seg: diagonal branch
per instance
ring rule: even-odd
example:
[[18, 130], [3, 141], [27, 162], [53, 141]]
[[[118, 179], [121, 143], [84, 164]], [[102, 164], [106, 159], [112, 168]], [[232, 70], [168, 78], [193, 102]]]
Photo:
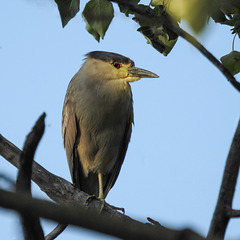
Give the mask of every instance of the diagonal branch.
[[[122, 239], [134, 239], [143, 240], [147, 239], [156, 240], [203, 240], [203, 238], [189, 229], [178, 231], [155, 226], [150, 224], [144, 224], [127, 217], [121, 218], [113, 218], [105, 214], [99, 214], [95, 211], [87, 210], [79, 206], [79, 207], [60, 206], [51, 202], [43, 200], [31, 198], [22, 194], [18, 194], [2, 190], [0, 190], [0, 206], [17, 211], [23, 211], [23, 209], [50, 220], [59, 221], [77, 226], [83, 227], [103, 233], [118, 237]], [[17, 197], [18, 201], [15, 201]]]
[[170, 18], [167, 18], [164, 16], [157, 15], [152, 9], [148, 8], [144, 8], [140, 5], [136, 5], [124, 0], [109, 0], [111, 1], [120, 4], [125, 7], [129, 10], [134, 13], [136, 13], [159, 22], [160, 23], [165, 27], [170, 29], [174, 32], [179, 36], [180, 36], [192, 45], [202, 53], [211, 63], [215, 65], [235, 88], [236, 90], [240, 91], [240, 84], [233, 76], [229, 71], [227, 68], [226, 69], [222, 63], [216, 58], [201, 44], [191, 35], [185, 31], [176, 24], [173, 23]]
[[225, 168], [219, 195], [217, 203], [211, 224], [208, 235], [207, 239], [213, 239], [217, 238], [220, 239], [224, 239], [224, 235], [230, 218], [229, 210], [232, 206], [232, 202], [235, 190], [235, 188], [239, 171], [240, 161], [240, 121], [239, 121], [232, 143], [228, 156]]
[[[19, 195], [17, 196], [18, 200], [17, 202], [15, 194], [0, 190], [0, 206], [19, 211], [26, 209], [40, 216], [63, 223], [68, 223], [113, 235], [118, 237], [132, 239], [154, 239], [173, 240], [178, 239], [199, 240], [203, 240], [203, 238], [192, 231], [187, 229], [179, 231], [169, 229], [158, 226], [146, 225], [118, 212], [107, 206], [103, 210], [104, 219], [98, 213], [102, 205], [100, 201], [96, 200], [90, 201], [88, 206], [86, 206], [87, 194], [74, 188], [72, 184], [62, 178], [54, 175], [33, 161], [32, 176], [32, 180], [52, 199], [65, 207], [41, 200], [32, 199], [28, 197]], [[20, 150], [1, 135], [0, 136], [0, 155], [2, 156], [19, 169], [19, 159], [22, 151]], [[66, 206], [74, 207], [73, 210]]]
[[[44, 192], [54, 201], [58, 203], [67, 205], [76, 204], [76, 201], [80, 205], [84, 206], [86, 202], [88, 195], [85, 193], [77, 189], [69, 182], [62, 178], [55, 175], [51, 173], [34, 161], [33, 160], [32, 167], [32, 174], [31, 178], [40, 188]], [[22, 151], [6, 139], [0, 134], [0, 155], [12, 164], [19, 169], [20, 165], [19, 161]], [[88, 208], [100, 210], [102, 205], [100, 201], [94, 199], [88, 203]], [[109, 213], [120, 217], [121, 214], [115, 211], [111, 211], [111, 208], [106, 207]]]

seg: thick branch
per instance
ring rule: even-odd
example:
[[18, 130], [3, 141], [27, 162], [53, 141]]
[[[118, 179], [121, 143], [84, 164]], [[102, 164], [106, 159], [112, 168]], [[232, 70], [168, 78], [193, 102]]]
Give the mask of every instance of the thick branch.
[[223, 66], [219, 60], [214, 57], [211, 53], [192, 36], [188, 33], [182, 29], [176, 24], [173, 23], [170, 19], [171, 18], [167, 18], [164, 16], [160, 16], [155, 13], [155, 12], [148, 8], [142, 8], [141, 5], [137, 5], [131, 4], [131, 3], [124, 0], [110, 0], [110, 1], [118, 3], [125, 7], [132, 12], [135, 13], [139, 14], [146, 17], [150, 19], [154, 19], [160, 23], [165, 27], [169, 28], [179, 36], [183, 38], [196, 48], [211, 62], [215, 65], [235, 88], [236, 90], [240, 91], [240, 83], [236, 81], [236, 80], [230, 72]]
[[[201, 240], [203, 238], [195, 233], [188, 229], [180, 231], [171, 230], [158, 226], [146, 225], [130, 218], [106, 206], [101, 215], [105, 216], [99, 216], [96, 212], [98, 213], [102, 205], [98, 200], [91, 201], [87, 207], [85, 203], [88, 195], [74, 188], [72, 184], [65, 180], [52, 174], [35, 162], [33, 160], [32, 178], [39, 186], [50, 198], [59, 203], [70, 206], [75, 206], [73, 211], [66, 207], [63, 208], [52, 203], [45, 203], [44, 201], [29, 199], [24, 196], [18, 196], [18, 201], [16, 201], [16, 196], [12, 193], [0, 191], [0, 205], [4, 207], [19, 211], [23, 208], [34, 212], [40, 216], [54, 220], [63, 223], [69, 223], [74, 225], [81, 226], [101, 232], [111, 234], [118, 237], [132, 239], [156, 239], [173, 240], [178, 239]], [[21, 151], [1, 135], [0, 136], [0, 155], [2, 156], [16, 167], [19, 167], [19, 158]], [[46, 213], [45, 209], [49, 209], [50, 213]], [[103, 217], [109, 218], [103, 221]], [[95, 212], [92, 211], [94, 208]]]
[[[78, 202], [81, 206], [85, 205], [88, 195], [85, 193], [77, 189], [69, 182], [64, 179], [53, 174], [49, 172], [44, 168], [34, 161], [33, 160], [32, 169], [32, 174], [31, 178], [40, 188], [44, 192], [53, 200], [58, 203], [68, 205]], [[16, 167], [19, 168], [21, 163], [19, 161], [22, 151], [6, 139], [0, 134], [0, 155]], [[94, 200], [90, 201], [87, 208], [91, 208], [100, 210], [101, 206], [102, 206], [100, 201], [94, 199]], [[109, 213], [120, 217], [122, 214], [112, 210], [106, 206]]]
[[240, 120], [238, 126], [235, 133], [229, 153], [226, 164], [223, 178], [217, 203], [213, 217], [208, 235], [208, 239], [213, 239], [217, 237], [219, 239], [224, 239], [224, 235], [226, 230], [227, 225], [231, 216], [228, 213], [227, 209], [230, 209], [232, 205], [232, 202], [235, 190], [236, 183], [239, 171], [240, 161]]
[[104, 214], [99, 214], [95, 211], [91, 211], [80, 207], [76, 208], [63, 206], [60, 206], [48, 201], [30, 198], [30, 197], [1, 190], [0, 191], [0, 205], [7, 208], [19, 211], [27, 210], [28, 211], [45, 218], [56, 221], [60, 221], [63, 223], [68, 223], [77, 226], [83, 227], [103, 233], [118, 237], [122, 239], [135, 239], [168, 240], [203, 240], [203, 238], [189, 230], [175, 231], [153, 226], [154, 225], [140, 223], [129, 218], [109, 218], [109, 216]]

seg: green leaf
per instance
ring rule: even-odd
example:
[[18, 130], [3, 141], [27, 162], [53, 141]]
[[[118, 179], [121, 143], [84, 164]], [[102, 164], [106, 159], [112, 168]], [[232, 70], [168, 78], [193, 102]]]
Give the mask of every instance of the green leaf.
[[[150, 4], [151, 6], [155, 6], [164, 5], [164, 0], [151, 0]], [[166, 2], [166, 1], [165, 0], [165, 2]]]
[[114, 15], [113, 12], [113, 8], [112, 3], [107, 0], [90, 0], [86, 5], [82, 13], [82, 17], [83, 17], [86, 23], [86, 28], [89, 33], [93, 35], [96, 40], [99, 41], [101, 36], [102, 40], [103, 39], [106, 31], [108, 28], [111, 22]]
[[99, 43], [100, 39], [100, 36], [86, 21], [86, 29]]
[[[239, 18], [240, 10], [240, 1], [238, 0], [212, 0], [215, 2], [213, 3], [214, 9], [213, 7], [211, 16], [214, 20], [216, 22], [233, 26], [235, 26], [236, 19]], [[230, 15], [230, 19], [229, 17]]]
[[[154, 48], [165, 56], [167, 56], [170, 51], [171, 51], [177, 40], [178, 36], [173, 32], [169, 29], [163, 26], [157, 21], [152, 18], [150, 18], [137, 14], [135, 14], [134, 20], [139, 23], [141, 27], [137, 30], [142, 33], [147, 40], [147, 43], [151, 44]], [[167, 18], [169, 17], [167, 13], [165, 12], [165, 8], [162, 6], [158, 6], [153, 9], [152, 9], [147, 6], [141, 5], [137, 5], [139, 6], [144, 9], [143, 10], [147, 8], [148, 10], [152, 11], [152, 14], [156, 14]], [[177, 22], [174, 23], [177, 24]]]
[[[118, 3], [118, 5], [120, 12], [125, 13], [125, 14], [128, 18], [129, 14], [133, 14], [133, 12], [129, 11], [127, 8], [122, 5], [120, 4], [122, 3]], [[130, 3], [134, 5], [136, 5], [141, 1], [139, 0], [128, 0], [128, 3]]]
[[147, 43], [152, 45], [154, 48], [165, 56], [167, 56], [174, 46], [177, 40], [177, 38], [170, 40], [168, 35], [161, 26], [157, 28], [155, 27], [140, 27], [137, 31], [141, 32], [147, 40]]
[[68, 22], [74, 17], [79, 10], [79, 0], [55, 0], [56, 4], [57, 2], [59, 12], [61, 17], [62, 25], [64, 28]]
[[221, 0], [220, 3], [220, 8], [223, 13], [227, 15], [238, 13], [240, 12], [240, 4], [239, 0]]
[[232, 18], [231, 19], [226, 21], [225, 24], [236, 27], [239, 27], [240, 15], [240, 14], [234, 14]]
[[187, 21], [191, 28], [197, 33], [199, 33], [204, 27], [206, 25], [212, 10], [213, 6], [213, 5], [212, 1], [206, 0], [168, 0], [168, 2], [167, 7], [169, 11], [176, 19], [183, 18]]
[[233, 75], [234, 75], [240, 72], [240, 52], [236, 51], [232, 51], [232, 52], [224, 56], [220, 59], [223, 64], [232, 74]]

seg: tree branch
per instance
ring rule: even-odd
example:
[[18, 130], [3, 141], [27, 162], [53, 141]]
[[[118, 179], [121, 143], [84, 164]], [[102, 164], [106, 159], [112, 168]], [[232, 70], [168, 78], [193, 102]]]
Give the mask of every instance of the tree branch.
[[227, 208], [226, 209], [226, 213], [229, 218], [233, 218], [240, 217], [240, 210], [235, 210], [229, 207]]
[[146, 17], [150, 19], [154, 19], [160, 23], [165, 27], [170, 29], [188, 42], [201, 52], [211, 63], [215, 65], [235, 88], [236, 90], [240, 91], [240, 84], [229, 71], [227, 68], [226, 69], [222, 63], [217, 59], [202, 45], [191, 35], [185, 31], [176, 24], [171, 21], [171, 19], [164, 16], [157, 15], [152, 9], [148, 8], [144, 8], [140, 5], [136, 5], [131, 3], [124, 0], [109, 0], [111, 1], [120, 4], [125, 7], [132, 12], [135, 13], [139, 14]]
[[49, 234], [45, 236], [45, 240], [52, 240], [56, 238], [65, 230], [68, 225], [69, 224], [65, 224], [59, 223]]
[[[102, 205], [100, 201], [94, 198], [86, 207], [87, 194], [73, 187], [72, 184], [60, 177], [53, 175], [34, 161], [33, 160], [32, 173], [32, 180], [52, 199], [58, 203], [65, 206], [63, 208], [52, 203], [28, 198], [24, 196], [17, 196], [18, 200], [17, 202], [15, 194], [0, 190], [0, 205], [4, 207], [20, 211], [26, 209], [40, 216], [54, 220], [62, 223], [71, 224], [84, 227], [116, 236], [121, 238], [136, 239], [154, 239], [173, 240], [177, 239], [202, 240], [203, 238], [192, 231], [187, 229], [180, 231], [172, 230], [158, 226], [147, 225], [137, 221], [117, 211], [106, 205], [100, 217], [98, 213]], [[20, 150], [1, 135], [0, 136], [0, 155], [2, 156], [19, 169], [19, 159], [22, 151]], [[68, 206], [74, 207], [71, 211]], [[51, 212], [48, 214], [46, 208]]]
[[8, 176], [3, 173], [0, 173], [0, 180], [3, 180], [10, 185], [11, 189], [12, 188], [15, 186], [15, 182], [12, 178]]
[[217, 238], [221, 240], [224, 239], [224, 236], [231, 214], [229, 214], [229, 210], [231, 207], [238, 175], [239, 171], [240, 161], [240, 121], [239, 121], [233, 140], [231, 146], [228, 156], [225, 168], [219, 195], [217, 203], [214, 214], [212, 220], [207, 239], [213, 239]]
[[[35, 152], [39, 142], [43, 134], [45, 127], [44, 120], [46, 115], [47, 114], [43, 113], [38, 120], [32, 130], [27, 137], [24, 146], [23, 150], [20, 157], [20, 165], [17, 179], [16, 184], [16, 193], [23, 193], [31, 198], [31, 183], [32, 163]], [[44, 240], [44, 236], [42, 228], [40, 222], [39, 216], [25, 210], [20, 213], [23, 230], [25, 240], [29, 240], [33, 239], [40, 240]]]
[[45, 126], [44, 121], [46, 115], [47, 114], [43, 113], [38, 120], [32, 130], [27, 137], [22, 151], [20, 157], [20, 165], [17, 179], [16, 184], [16, 191], [19, 192], [23, 192], [26, 194], [31, 195], [31, 183], [32, 163], [33, 159], [36, 149], [43, 134]]
[[118, 237], [122, 239], [134, 239], [169, 240], [203, 240], [203, 238], [190, 230], [186, 229], [181, 231], [171, 230], [154, 226], [150, 224], [144, 224], [127, 217], [121, 218], [112, 218], [105, 214], [99, 214], [95, 211], [87, 210], [79, 206], [75, 207], [60, 206], [45, 200], [35, 199], [25, 195], [9, 192], [4, 190], [0, 190], [0, 205], [6, 208], [21, 211], [26, 210], [42, 217], [56, 221], [60, 221], [63, 223], [68, 223], [77, 226], [83, 227], [103, 233]]
[[[76, 204], [76, 201], [80, 205], [85, 206], [88, 196], [87, 194], [77, 189], [69, 182], [62, 178], [55, 175], [51, 173], [34, 161], [33, 160], [32, 169], [32, 174], [31, 178], [40, 188], [44, 192], [54, 201], [58, 203], [67, 205]], [[21, 163], [19, 161], [22, 151], [6, 139], [0, 134], [0, 155], [16, 167], [19, 168]], [[86, 207], [89, 208], [100, 210], [102, 205], [101, 201], [96, 199], [91, 200]], [[116, 216], [121, 217], [120, 213], [111, 209], [111, 208], [106, 205], [105, 209], [111, 214]]]

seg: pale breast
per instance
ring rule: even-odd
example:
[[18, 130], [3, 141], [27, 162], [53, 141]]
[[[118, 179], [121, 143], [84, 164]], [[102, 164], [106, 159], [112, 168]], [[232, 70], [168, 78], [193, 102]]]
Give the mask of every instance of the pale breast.
[[124, 136], [124, 132], [129, 118], [132, 113], [132, 98], [131, 89], [128, 83], [122, 82], [124, 81], [117, 82], [113, 80], [102, 86], [95, 86], [92, 88], [88, 86], [85, 90], [83, 99], [79, 94], [80, 101], [76, 104], [76, 113], [80, 120], [80, 129], [81, 133], [78, 151], [83, 168], [86, 176], [87, 176], [90, 171], [106, 173], [110, 172], [117, 160], [122, 140]]

